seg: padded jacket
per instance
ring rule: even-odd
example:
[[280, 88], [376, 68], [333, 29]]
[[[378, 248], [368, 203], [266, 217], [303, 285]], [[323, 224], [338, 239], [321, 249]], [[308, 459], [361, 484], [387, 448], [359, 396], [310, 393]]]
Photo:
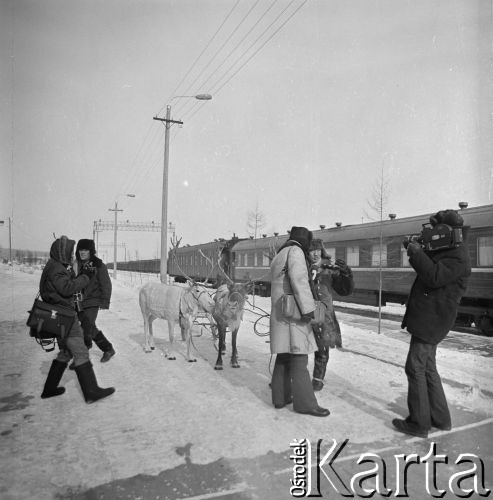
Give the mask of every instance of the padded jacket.
[[71, 265], [73, 250], [75, 245], [75, 241], [63, 236], [53, 243], [50, 250], [50, 257], [42, 273], [40, 281], [40, 295], [44, 302], [61, 305], [75, 309], [74, 302], [74, 294], [84, 288], [89, 282], [89, 278], [84, 275], [76, 277]]
[[402, 323], [402, 327], [407, 329], [412, 335], [423, 342], [431, 344], [438, 344], [447, 334], [454, 325], [460, 301], [466, 290], [468, 279], [471, 273], [471, 267], [466, 245], [462, 243], [461, 247], [433, 252], [418, 251], [412, 255], [409, 260], [417, 275], [412, 287], [408, 298], [406, 311]]
[[[89, 261], [90, 266], [95, 268], [95, 273], [90, 278], [90, 282], [84, 287], [83, 292], [82, 308], [98, 307], [104, 309], [109, 309], [112, 290], [112, 285], [107, 268], [103, 261], [96, 256], [92, 256]], [[82, 262], [78, 260], [78, 267], [80, 273], [82, 269]]]

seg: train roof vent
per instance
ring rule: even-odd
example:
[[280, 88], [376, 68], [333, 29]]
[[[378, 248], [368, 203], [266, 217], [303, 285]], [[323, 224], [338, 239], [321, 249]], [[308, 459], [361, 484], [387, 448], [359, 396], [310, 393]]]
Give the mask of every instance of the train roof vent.
[[342, 222], [336, 222], [335, 224], [338, 228], [342, 226]]
[[326, 225], [319, 225], [319, 226], [321, 230], [325, 229]]
[[272, 233], [275, 235], [273, 236], [277, 236], [276, 237], [280, 234], [277, 232]]
[[395, 220], [396, 218], [396, 214], [392, 213], [388, 214], [388, 215], [391, 220]]
[[267, 234], [262, 234], [262, 237], [265, 238], [267, 237]]
[[458, 204], [460, 209], [464, 209], [468, 207], [468, 202], [459, 202], [459, 204]]

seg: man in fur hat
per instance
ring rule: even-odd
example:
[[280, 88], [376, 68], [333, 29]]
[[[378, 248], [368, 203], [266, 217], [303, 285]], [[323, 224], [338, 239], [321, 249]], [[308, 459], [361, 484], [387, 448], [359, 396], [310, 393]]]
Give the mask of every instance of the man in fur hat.
[[321, 239], [313, 239], [310, 246], [311, 271], [316, 290], [321, 301], [326, 307], [324, 322], [320, 325], [313, 325], [314, 332], [318, 347], [315, 355], [312, 385], [314, 390], [318, 391], [323, 388], [326, 369], [329, 358], [329, 348], [342, 347], [341, 329], [335, 314], [332, 298], [332, 290], [342, 296], [350, 295], [354, 288], [353, 272], [343, 259], [336, 259], [335, 266], [331, 264], [331, 257], [327, 254]]
[[[442, 430], [450, 430], [452, 425], [450, 414], [440, 377], [436, 367], [436, 353], [438, 344], [442, 341], [454, 324], [459, 303], [466, 289], [471, 267], [466, 245], [461, 244], [433, 251], [424, 250], [418, 242], [405, 240], [409, 262], [416, 272], [417, 276], [411, 289], [402, 325], [412, 335], [405, 367], [405, 371], [408, 379], [408, 395], [407, 399], [409, 414], [406, 419], [395, 419], [391, 422], [399, 432], [419, 437], [426, 438], [432, 426]], [[442, 224], [452, 229], [463, 228], [463, 219], [456, 210], [443, 210], [430, 217], [432, 227]]]
[[91, 279], [89, 283], [82, 292], [82, 299], [78, 305], [78, 313], [80, 322], [84, 332], [84, 340], [87, 346], [91, 347], [93, 341], [103, 353], [101, 362], [107, 362], [116, 354], [113, 346], [105, 336], [102, 331], [97, 328], [96, 321], [99, 309], [109, 309], [112, 287], [108, 272], [107, 267], [95, 254], [95, 245], [94, 240], [88, 239], [81, 239], [77, 244], [76, 252], [77, 266], [77, 273], [79, 274], [86, 271], [90, 272]]

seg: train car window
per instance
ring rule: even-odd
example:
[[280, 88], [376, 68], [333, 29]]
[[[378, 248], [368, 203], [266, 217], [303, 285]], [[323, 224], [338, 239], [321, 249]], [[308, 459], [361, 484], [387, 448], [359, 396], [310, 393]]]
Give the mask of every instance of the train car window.
[[380, 244], [374, 244], [371, 248], [371, 263], [372, 267], [380, 266], [380, 265], [387, 267], [387, 246], [383, 243], [381, 247]]
[[407, 253], [407, 251], [403, 246], [400, 251], [401, 253], [401, 267], [411, 267]]
[[331, 247], [329, 248], [325, 247], [326, 252], [331, 258], [332, 262], [335, 262], [336, 256], [336, 251], [335, 247]]
[[478, 237], [478, 266], [493, 266], [493, 236], [484, 236], [482, 237]]
[[262, 255], [262, 264], [265, 268], [266, 267], [270, 266], [269, 256], [265, 251]]
[[350, 266], [354, 267], [358, 267], [359, 265], [359, 246], [353, 246], [351, 247], [347, 247], [346, 250], [346, 263]]

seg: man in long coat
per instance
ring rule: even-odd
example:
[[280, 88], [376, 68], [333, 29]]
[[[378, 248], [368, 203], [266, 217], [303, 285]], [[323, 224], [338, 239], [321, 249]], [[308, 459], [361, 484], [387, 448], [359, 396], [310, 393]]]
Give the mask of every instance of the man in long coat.
[[[282, 408], [292, 401], [295, 412], [317, 416], [329, 416], [329, 410], [319, 407], [312, 387], [309, 373], [307, 369], [308, 355], [316, 351], [317, 346], [310, 322], [314, 318], [315, 305], [313, 284], [310, 279], [308, 255], [312, 234], [309, 230], [303, 227], [292, 227], [290, 234], [290, 238], [274, 258], [271, 264], [271, 295], [270, 340], [271, 354], [277, 354], [272, 379], [272, 400], [275, 408]], [[287, 318], [282, 309], [283, 295], [293, 295], [299, 311], [299, 319]]]

